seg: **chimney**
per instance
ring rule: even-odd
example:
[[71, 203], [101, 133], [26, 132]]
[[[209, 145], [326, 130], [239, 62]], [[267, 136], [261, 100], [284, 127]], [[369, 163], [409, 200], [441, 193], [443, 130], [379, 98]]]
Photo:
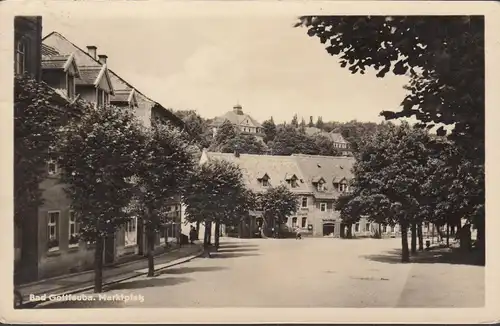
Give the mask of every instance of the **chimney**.
[[233, 108], [233, 112], [237, 114], [238, 115], [243, 115], [242, 106], [239, 104], [235, 105]]
[[96, 60], [97, 60], [97, 47], [95, 46], [89, 45], [88, 47], [87, 45], [88, 54], [93, 58]]
[[99, 60], [98, 61], [103, 65], [105, 65], [107, 62], [107, 57], [108, 59], [107, 55], [98, 55]]

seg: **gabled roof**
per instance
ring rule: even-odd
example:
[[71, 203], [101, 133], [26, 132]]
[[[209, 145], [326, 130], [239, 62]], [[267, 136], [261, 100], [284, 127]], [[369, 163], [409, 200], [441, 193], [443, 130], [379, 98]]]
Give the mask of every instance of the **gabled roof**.
[[73, 71], [76, 77], [80, 76], [79, 68], [75, 60], [74, 54], [68, 55], [63, 55], [57, 54], [53, 55], [45, 54], [47, 55], [42, 55], [42, 59], [41, 63], [42, 69], [51, 70], [62, 70], [66, 73], [69, 69]]
[[311, 178], [311, 182], [314, 183], [319, 183], [321, 182], [326, 183], [326, 181], [323, 177], [319, 176], [315, 176]]
[[237, 114], [233, 110], [227, 112], [223, 115], [215, 118], [214, 119], [211, 124], [211, 125], [216, 126], [221, 126], [226, 119], [234, 125], [253, 127], [261, 127], [261, 124], [249, 115], [245, 113], [241, 114]]
[[134, 94], [135, 96], [135, 91], [136, 90], [133, 89], [129, 90], [115, 90], [115, 94], [110, 97], [110, 102], [123, 103], [135, 103], [136, 101]]
[[42, 56], [51, 56], [60, 55], [60, 53], [54, 48], [48, 45], [42, 43], [41, 48], [41, 52]]
[[80, 67], [80, 77], [76, 79], [76, 85], [83, 85], [88, 86], [90, 85], [96, 87], [105, 83], [106, 83], [110, 90], [110, 94], [114, 94], [114, 90], [111, 81], [106, 65], [100, 67], [92, 66], [84, 66]]
[[[102, 66], [102, 64], [91, 56], [84, 50], [67, 39], [60, 33], [53, 31], [44, 37], [42, 41], [46, 48], [51, 48], [62, 54], [69, 54], [75, 52], [75, 57], [79, 65], [88, 66]], [[180, 128], [184, 128], [185, 126], [183, 121], [172, 112], [167, 109], [157, 102], [147, 96], [113, 71], [108, 69], [108, 74], [112, 79], [113, 87], [117, 89], [135, 89], [135, 92], [143, 97], [145, 101], [149, 101], [151, 103], [151, 107], [161, 111], [164, 116]]]
[[348, 143], [344, 138], [341, 133], [330, 132], [329, 135], [333, 142], [337, 143], [348, 144]]
[[209, 160], [217, 159], [231, 162], [237, 165], [241, 168], [246, 186], [250, 189], [256, 192], [266, 191], [259, 182], [258, 179], [267, 174], [270, 178], [270, 185], [274, 187], [281, 185], [287, 185], [291, 191], [298, 194], [311, 194], [312, 192], [305, 183], [299, 182], [297, 187], [293, 188], [289, 186], [285, 179], [287, 175], [295, 175], [302, 179], [300, 170], [294, 157], [288, 156], [255, 155], [253, 154], [242, 154], [238, 157], [231, 153], [207, 152], [206, 150], [204, 153]]

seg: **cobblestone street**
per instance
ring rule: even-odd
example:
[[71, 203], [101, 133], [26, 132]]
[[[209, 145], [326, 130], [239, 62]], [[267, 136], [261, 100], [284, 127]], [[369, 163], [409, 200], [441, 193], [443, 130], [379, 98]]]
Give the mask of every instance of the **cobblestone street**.
[[306, 238], [300, 241], [284, 239], [222, 239], [221, 250], [210, 258], [199, 258], [187, 263], [163, 270], [154, 278], [139, 277], [115, 285], [105, 293], [109, 297], [115, 295], [142, 296], [144, 300], [115, 301], [69, 302], [43, 304], [40, 308], [114, 307], [295, 307], [335, 307], [339, 308], [360, 307], [480, 307], [484, 305], [484, 267], [469, 265], [441, 257], [439, 252], [421, 252], [412, 264], [399, 264], [400, 239], [359, 239], [347, 240], [327, 238]]

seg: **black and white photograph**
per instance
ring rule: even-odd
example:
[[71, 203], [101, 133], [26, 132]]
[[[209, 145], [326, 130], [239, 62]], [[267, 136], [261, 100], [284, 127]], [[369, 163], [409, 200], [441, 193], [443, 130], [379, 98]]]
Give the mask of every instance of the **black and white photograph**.
[[[175, 6], [151, 2], [74, 2], [61, 7], [49, 2], [37, 12], [34, 5], [26, 12], [12, 5], [7, 41], [2, 41], [2, 51], [9, 56], [1, 77], [8, 81], [2, 92], [14, 97], [4, 110], [5, 136], [5, 179], [3, 200], [11, 209], [4, 208], [7, 238], [4, 277], [14, 289], [4, 296], [17, 321], [28, 312], [70, 321], [101, 320], [84, 312], [89, 309], [122, 320], [124, 315], [145, 319], [151, 311], [131, 308], [158, 308], [154, 322], [172, 322], [162, 309], [191, 309], [181, 313], [185, 321], [204, 320], [198, 309], [246, 309], [247, 321], [292, 321], [285, 311], [354, 308], [350, 313], [370, 322], [370, 314], [358, 308], [383, 308], [389, 312], [420, 308], [413, 318], [424, 318], [422, 308], [441, 308], [449, 318], [462, 308], [474, 308], [468, 317], [482, 323], [499, 314], [482, 312], [496, 304], [487, 294], [499, 286], [486, 280], [499, 256], [491, 251], [491, 237], [495, 237], [494, 210], [495, 193], [489, 187], [486, 206], [486, 156], [494, 157], [495, 142], [485, 116], [497, 104], [485, 96], [495, 92], [484, 76], [498, 70], [489, 64], [486, 49], [492, 41], [485, 9], [455, 12], [437, 11], [419, 15], [416, 3], [406, 9], [403, 2], [393, 2], [398, 11], [378, 9], [376, 15], [360, 3], [346, 15], [335, 4], [302, 6], [284, 2], [192, 3], [175, 15]], [[492, 178], [495, 163], [489, 164], [488, 179]], [[259, 311], [272, 308], [266, 320]], [[438, 312], [426, 316], [438, 322]]]

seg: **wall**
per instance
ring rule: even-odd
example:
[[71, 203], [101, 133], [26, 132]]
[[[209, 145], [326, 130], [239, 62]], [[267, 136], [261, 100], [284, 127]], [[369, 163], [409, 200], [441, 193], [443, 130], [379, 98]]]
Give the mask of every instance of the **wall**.
[[16, 42], [20, 37], [24, 37], [27, 41], [27, 50], [25, 64], [25, 68], [28, 73], [32, 75], [35, 79], [40, 80], [41, 78], [41, 49], [42, 27], [42, 16], [18, 16], [14, 18], [14, 26], [15, 32], [14, 38]]

